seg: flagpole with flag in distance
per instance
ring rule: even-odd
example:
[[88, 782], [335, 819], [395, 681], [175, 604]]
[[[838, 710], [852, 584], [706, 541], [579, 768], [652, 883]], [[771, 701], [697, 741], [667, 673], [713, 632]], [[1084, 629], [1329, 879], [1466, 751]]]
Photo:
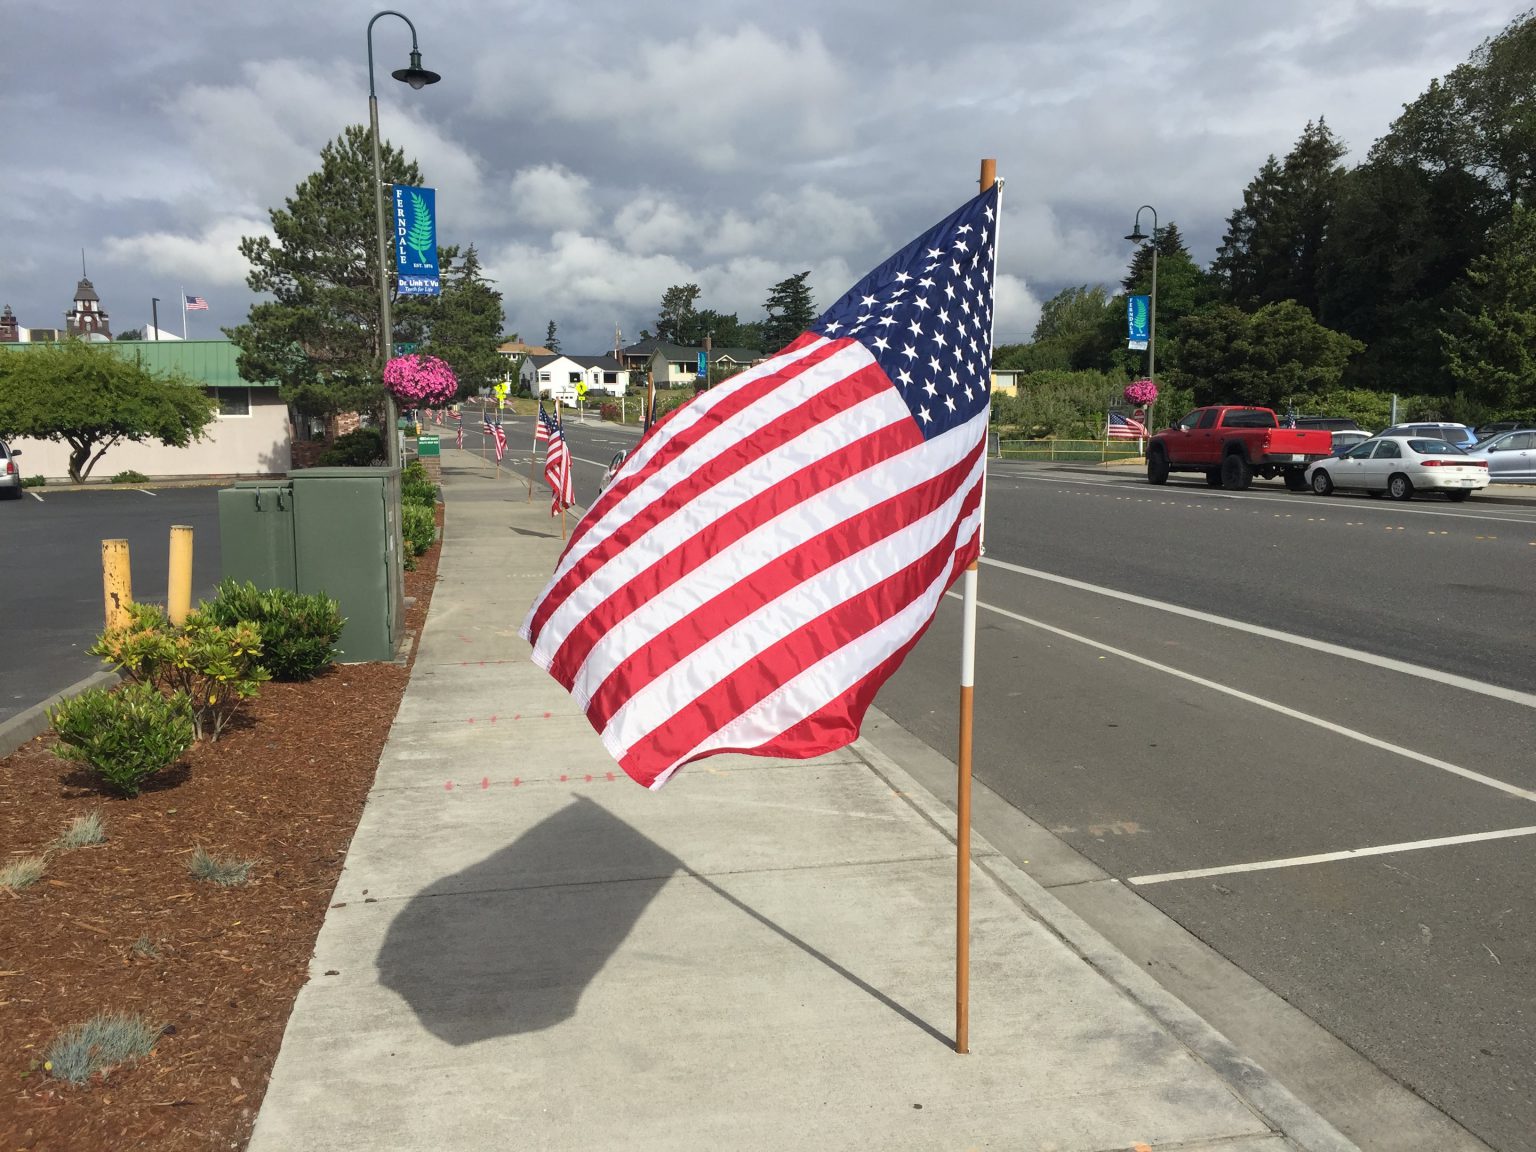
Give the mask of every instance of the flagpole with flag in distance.
[[[957, 847], [956, 1004], [955, 1050], [959, 1054], [968, 1054], [969, 1009], [970, 837], [971, 813], [975, 647], [978, 591], [979, 560], [972, 560], [963, 574], [963, 611], [959, 724], [956, 843]], [[982, 159], [980, 167], [979, 189], [983, 194], [996, 184], [996, 159]], [[982, 482], [980, 542], [984, 551], [985, 474], [983, 470]], [[994, 243], [1001, 216], [1000, 205], [994, 224]]]
[[537, 374], [535, 374], [534, 387], [537, 400], [537, 410], [533, 418], [533, 442], [531, 447], [530, 470], [528, 481], [528, 493], [526, 503], [530, 503], [536, 482], [537, 472], [537, 454], [542, 424], [542, 396], [538, 395], [537, 382]]

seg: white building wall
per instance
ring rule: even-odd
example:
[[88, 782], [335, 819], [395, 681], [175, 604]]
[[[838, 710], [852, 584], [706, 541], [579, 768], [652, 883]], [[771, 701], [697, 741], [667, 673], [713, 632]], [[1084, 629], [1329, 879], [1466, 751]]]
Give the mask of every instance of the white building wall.
[[[163, 446], [157, 440], [140, 443], [120, 443], [108, 450], [91, 472], [89, 480], [103, 481], [122, 471], [134, 470], [156, 479], [210, 476], [261, 476], [287, 473], [291, 468], [291, 439], [287, 409], [274, 389], [252, 389], [249, 416], [217, 416], [206, 429], [204, 439], [181, 449]], [[45, 475], [50, 481], [68, 480], [68, 444], [20, 439], [9, 442], [23, 453], [17, 464], [23, 476]]]

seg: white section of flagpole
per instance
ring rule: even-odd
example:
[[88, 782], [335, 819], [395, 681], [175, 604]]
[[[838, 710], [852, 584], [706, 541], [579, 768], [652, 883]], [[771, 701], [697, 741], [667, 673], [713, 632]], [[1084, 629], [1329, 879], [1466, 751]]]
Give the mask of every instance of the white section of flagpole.
[[186, 303], [186, 296], [184, 290], [184, 286], [179, 286], [179, 292], [181, 304], [181, 311], [183, 323], [183, 341], [185, 342], [188, 336]]

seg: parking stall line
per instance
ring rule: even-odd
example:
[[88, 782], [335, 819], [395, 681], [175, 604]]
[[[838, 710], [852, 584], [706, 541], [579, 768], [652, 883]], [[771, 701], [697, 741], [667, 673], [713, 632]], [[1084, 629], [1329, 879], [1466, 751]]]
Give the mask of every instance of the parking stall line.
[[1528, 836], [1536, 833], [1536, 826], [1522, 827], [1404, 842], [1302, 856], [1129, 877], [1127, 882], [1139, 887], [1176, 881], [1279, 869], [1344, 860]]
[[[1085, 645], [1142, 666], [1186, 681], [1367, 745], [1517, 797], [1536, 802], [1536, 792], [1369, 735], [1333, 722], [1211, 680], [991, 604], [979, 602], [980, 608], [1012, 620]], [[947, 597], [960, 601], [959, 593], [947, 592]]]
[[1169, 603], [984, 556], [981, 564], [1097, 595], [1274, 640], [1491, 697], [1530, 708], [1536, 708], [1536, 694], [1485, 683], [1473, 679], [1346, 647]]

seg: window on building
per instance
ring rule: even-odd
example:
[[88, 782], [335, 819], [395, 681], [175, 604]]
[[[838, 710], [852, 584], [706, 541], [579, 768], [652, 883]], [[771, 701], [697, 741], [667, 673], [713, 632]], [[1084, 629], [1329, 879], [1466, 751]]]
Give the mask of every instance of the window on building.
[[568, 373], [568, 382], [572, 384], [582, 383], [583, 379], [583, 374], [579, 371], [573, 371]]
[[670, 367], [673, 372], [679, 374], [693, 374], [696, 368], [696, 364], [692, 362], [683, 361], [685, 362], [671, 362]]
[[617, 372], [611, 371], [604, 371], [602, 378], [602, 383], [606, 385], [614, 385], [618, 383], [618, 376]]
[[549, 383], [551, 379], [551, 375], [548, 370], [538, 372], [538, 378], [540, 383]]
[[206, 389], [206, 394], [215, 401], [217, 415], [221, 418], [230, 417], [245, 417], [250, 415], [250, 389], [245, 387], [219, 387]]

